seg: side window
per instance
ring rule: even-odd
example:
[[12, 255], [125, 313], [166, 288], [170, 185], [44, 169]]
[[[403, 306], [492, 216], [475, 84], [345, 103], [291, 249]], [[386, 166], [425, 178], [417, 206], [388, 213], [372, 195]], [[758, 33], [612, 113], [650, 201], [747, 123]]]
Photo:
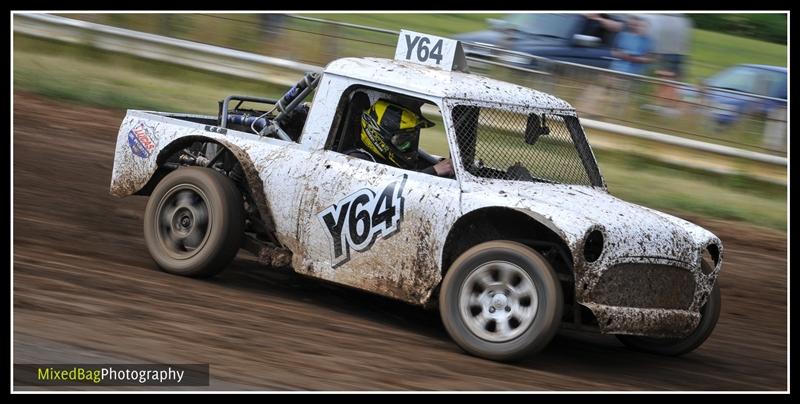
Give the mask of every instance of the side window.
[[778, 98], [787, 99], [787, 77], [785, 74], [777, 72], [770, 72], [770, 79], [768, 96]]
[[382, 90], [365, 87], [354, 87], [345, 92], [337, 107], [336, 120], [332, 126], [326, 149], [350, 156], [413, 171], [417, 171], [434, 174], [432, 166], [444, 158], [449, 158], [450, 154], [446, 135], [439, 108], [429, 101]]
[[462, 163], [467, 172], [477, 177], [517, 181], [544, 182], [596, 186], [601, 186], [602, 182], [584, 135], [577, 119], [573, 116], [542, 112], [525, 114], [497, 108], [459, 105], [452, 109], [453, 122]]
[[435, 156], [446, 158], [450, 158], [450, 150], [444, 125], [442, 121], [441, 112], [437, 106], [428, 103], [421, 108], [421, 112], [426, 119], [434, 123], [433, 127], [422, 129], [420, 139], [420, 148], [426, 152]]
[[354, 146], [361, 130], [360, 114], [370, 106], [369, 96], [364, 91], [356, 90], [345, 92], [337, 107], [337, 121], [332, 125], [327, 148], [330, 150], [342, 153], [347, 151]]

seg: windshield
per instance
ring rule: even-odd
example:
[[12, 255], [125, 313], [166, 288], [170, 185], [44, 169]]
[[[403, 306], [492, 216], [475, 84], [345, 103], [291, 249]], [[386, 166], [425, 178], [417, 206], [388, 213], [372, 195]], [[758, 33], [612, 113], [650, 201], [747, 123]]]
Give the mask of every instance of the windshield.
[[463, 165], [469, 173], [477, 177], [521, 181], [559, 183], [594, 186], [603, 186], [602, 179], [577, 118], [573, 116], [554, 114], [524, 114], [496, 108], [457, 105], [452, 112], [453, 123]]
[[710, 87], [725, 89], [756, 94], [763, 95], [768, 95], [769, 91], [769, 76], [768, 72], [761, 69], [740, 66], [727, 69], [708, 79], [706, 83]]
[[561, 38], [570, 38], [574, 30], [575, 25], [579, 23], [583, 17], [581, 15], [569, 14], [513, 14], [506, 17], [505, 21], [519, 30], [530, 34]]

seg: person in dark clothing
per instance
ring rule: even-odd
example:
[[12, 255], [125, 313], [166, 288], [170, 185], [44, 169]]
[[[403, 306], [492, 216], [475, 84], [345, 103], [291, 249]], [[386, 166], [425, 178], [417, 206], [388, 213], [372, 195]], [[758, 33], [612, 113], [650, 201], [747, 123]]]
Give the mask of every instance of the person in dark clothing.
[[381, 98], [372, 105], [361, 114], [361, 131], [356, 148], [343, 152], [350, 156], [428, 174], [446, 177], [452, 177], [454, 173], [451, 159], [444, 159], [433, 165], [429, 165], [419, 158], [419, 138], [421, 129], [432, 127], [434, 123], [426, 119], [420, 114]]
[[585, 14], [586, 22], [581, 34], [600, 38], [602, 43], [610, 46], [613, 42], [614, 36], [624, 28], [624, 23], [611, 17], [609, 14]]

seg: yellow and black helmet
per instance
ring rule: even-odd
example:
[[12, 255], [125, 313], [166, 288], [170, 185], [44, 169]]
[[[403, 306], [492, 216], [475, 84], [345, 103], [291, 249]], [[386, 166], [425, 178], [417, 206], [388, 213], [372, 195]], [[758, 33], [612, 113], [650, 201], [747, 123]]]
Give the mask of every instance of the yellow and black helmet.
[[435, 124], [419, 114], [399, 105], [380, 99], [362, 113], [361, 126], [361, 141], [366, 148], [376, 156], [403, 168], [414, 168], [417, 160], [420, 129], [430, 127]]

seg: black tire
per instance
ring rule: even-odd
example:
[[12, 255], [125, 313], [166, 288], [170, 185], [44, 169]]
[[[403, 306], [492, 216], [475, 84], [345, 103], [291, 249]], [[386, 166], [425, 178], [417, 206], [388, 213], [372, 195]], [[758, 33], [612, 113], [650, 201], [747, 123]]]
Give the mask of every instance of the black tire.
[[[440, 314], [445, 327], [453, 340], [468, 353], [491, 360], [504, 361], [518, 360], [543, 349], [551, 340], [559, 329], [563, 307], [562, 290], [555, 272], [548, 262], [536, 251], [522, 244], [509, 241], [491, 241], [474, 246], [459, 256], [451, 266], [443, 281], [439, 298]], [[514, 321], [501, 318], [492, 324], [491, 316], [504, 316], [502, 311], [513, 317], [518, 311], [523, 314], [514, 329]], [[511, 290], [524, 290], [537, 293], [535, 299], [528, 299], [528, 306], [523, 305], [525, 297]], [[518, 283], [501, 281], [506, 272], [519, 279]], [[478, 279], [495, 280], [495, 276], [499, 279], [496, 283], [482, 282]], [[488, 279], [480, 275], [484, 272], [490, 274]], [[471, 304], [472, 298], [482, 303]], [[502, 323], [508, 332], [500, 330]], [[481, 285], [489, 285], [482, 292]], [[498, 292], [504, 288], [510, 292]]]
[[691, 352], [703, 344], [712, 333], [720, 316], [721, 304], [721, 292], [717, 282], [713, 288], [706, 303], [701, 309], [701, 319], [696, 329], [689, 336], [682, 338], [657, 338], [627, 335], [617, 335], [617, 337], [624, 345], [633, 350], [667, 356], [678, 356]]
[[175, 170], [162, 179], [152, 192], [146, 208], [144, 223], [144, 238], [150, 254], [160, 268], [166, 272], [189, 277], [209, 277], [219, 273], [232, 261], [241, 246], [244, 226], [243, 201], [241, 193], [230, 179], [211, 169], [195, 167], [188, 167]]

